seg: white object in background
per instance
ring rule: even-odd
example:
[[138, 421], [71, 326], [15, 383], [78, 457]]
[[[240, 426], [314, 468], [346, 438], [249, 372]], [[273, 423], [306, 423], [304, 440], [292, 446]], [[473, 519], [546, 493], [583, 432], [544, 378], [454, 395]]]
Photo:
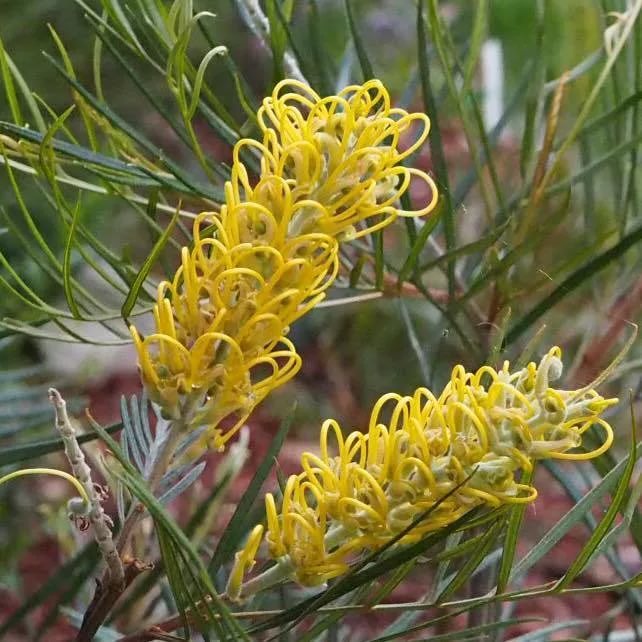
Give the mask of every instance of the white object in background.
[[482, 45], [480, 57], [483, 88], [483, 115], [486, 131], [490, 131], [499, 121], [504, 109], [504, 70], [502, 45], [498, 39], [489, 39]]

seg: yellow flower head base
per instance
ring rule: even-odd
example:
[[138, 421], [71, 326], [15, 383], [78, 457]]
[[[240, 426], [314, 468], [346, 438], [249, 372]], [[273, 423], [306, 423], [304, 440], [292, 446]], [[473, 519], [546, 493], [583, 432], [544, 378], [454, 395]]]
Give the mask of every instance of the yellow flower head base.
[[[294, 376], [302, 363], [291, 342], [285, 337], [291, 324], [322, 300], [339, 271], [339, 242], [380, 229], [398, 217], [428, 214], [435, 206], [438, 191], [426, 173], [400, 165], [423, 144], [429, 129], [428, 117], [391, 108], [388, 94], [379, 81], [373, 80], [323, 99], [297, 80], [279, 83], [257, 114], [264, 135], [262, 143], [245, 138], [235, 146], [231, 180], [225, 186], [225, 201], [220, 212], [199, 214], [194, 224], [192, 248], [182, 248], [181, 263], [172, 280], [160, 283], [154, 312], [155, 332], [143, 338], [132, 325], [142, 379], [151, 397], [169, 418], [181, 418], [184, 428], [204, 431], [199, 445], [222, 449], [265, 395]], [[428, 185], [431, 200], [411, 213], [399, 209], [398, 201], [407, 191], [414, 176]], [[243, 150], [260, 155], [261, 174], [252, 181], [240, 158]]]
[[[434, 506], [434, 511], [398, 541], [401, 545], [412, 543], [458, 519], [476, 506], [498, 507], [505, 504], [533, 502], [537, 495], [535, 487], [516, 481], [516, 472], [531, 469], [535, 460], [550, 458], [583, 460], [595, 457], [608, 450], [614, 437], [610, 425], [599, 416], [605, 408], [617, 403], [617, 399], [605, 399], [592, 389], [569, 391], [553, 388], [550, 384], [561, 376], [560, 348], [552, 348], [540, 362], [511, 373], [508, 361], [499, 372], [487, 366], [472, 374], [457, 365], [439, 398], [423, 387], [410, 396], [387, 393], [376, 403], [366, 432], [353, 432], [345, 437], [335, 420], [327, 420], [322, 427], [319, 454], [305, 453], [301, 457], [302, 472], [288, 478], [280, 510], [271, 494], [266, 495], [267, 528], [265, 537], [270, 557], [279, 563], [241, 588], [235, 574], [231, 595], [251, 594], [284, 573], [302, 585], [316, 585], [345, 572], [358, 552], [377, 550]], [[580, 451], [583, 433], [594, 424], [601, 428], [604, 436], [601, 446], [590, 452]], [[245, 568], [249, 568], [247, 556], [240, 556]], [[254, 551], [256, 536], [251, 540]]]

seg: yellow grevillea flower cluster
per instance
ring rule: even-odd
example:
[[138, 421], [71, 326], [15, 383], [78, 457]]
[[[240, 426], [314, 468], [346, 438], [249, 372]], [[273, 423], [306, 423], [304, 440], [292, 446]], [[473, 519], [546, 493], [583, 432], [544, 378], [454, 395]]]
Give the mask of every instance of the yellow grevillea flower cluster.
[[[569, 391], [549, 387], [562, 373], [560, 348], [552, 348], [540, 362], [511, 373], [508, 361], [499, 372], [486, 366], [471, 374], [457, 365], [439, 398], [423, 387], [410, 396], [386, 393], [374, 406], [367, 432], [352, 432], [345, 438], [335, 420], [326, 421], [321, 429], [320, 454], [304, 453], [301, 458], [302, 472], [288, 478], [280, 510], [271, 494], [266, 495], [267, 531], [265, 536], [270, 556], [279, 563], [266, 574], [285, 574], [303, 585], [315, 585], [346, 572], [350, 563], [361, 551], [379, 549], [430, 509], [435, 508], [399, 541], [407, 545], [451, 523], [476, 506], [497, 507], [504, 504], [532, 502], [538, 494], [533, 486], [516, 481], [518, 471], [531, 471], [535, 459], [590, 459], [606, 451], [614, 440], [611, 426], [598, 415], [618, 399], [605, 399], [591, 388]], [[239, 551], [227, 591], [235, 599], [242, 591], [240, 576], [251, 568], [264, 530], [259, 524], [252, 533], [244, 550]], [[601, 446], [592, 452], [570, 451], [581, 446], [583, 433], [594, 424], [601, 427], [605, 435]], [[243, 587], [243, 592], [252, 593], [264, 583], [260, 575]]]
[[[433, 210], [438, 192], [426, 173], [399, 164], [425, 141], [431, 123], [425, 114], [413, 114], [391, 107], [387, 91], [377, 79], [344, 89], [339, 95], [322, 98], [299, 81], [287, 80], [278, 84], [258, 112], [263, 141], [244, 139], [235, 145], [231, 178], [225, 187], [225, 202], [219, 213], [203, 213], [195, 220], [193, 248], [182, 249], [181, 264], [172, 281], [160, 283], [154, 312], [156, 331], [144, 338], [132, 327], [143, 379], [152, 397], [170, 417], [185, 416], [187, 405], [191, 410], [190, 427], [205, 427], [205, 442], [219, 449], [235, 433], [258, 403], [273, 389], [293, 377], [302, 363], [287, 335], [290, 324], [320, 301], [338, 273], [338, 242], [382, 228], [399, 216], [420, 216]], [[408, 190], [413, 176], [427, 183], [431, 201], [416, 211], [398, 210], [398, 199]], [[254, 182], [242, 160], [243, 155], [259, 157], [260, 174]], [[402, 151], [402, 137], [415, 141]]]

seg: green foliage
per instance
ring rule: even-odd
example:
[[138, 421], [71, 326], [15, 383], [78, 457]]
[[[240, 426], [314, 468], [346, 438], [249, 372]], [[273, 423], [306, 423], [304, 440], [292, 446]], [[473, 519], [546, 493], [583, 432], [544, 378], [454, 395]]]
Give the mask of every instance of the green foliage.
[[[119, 0], [13, 3], [0, 1], [0, 288], [0, 340], [12, 342], [0, 380], [0, 468], [5, 472], [64, 449], [50, 431], [51, 415], [39, 366], [22, 368], [29, 346], [51, 338], [72, 343], [117, 346], [128, 342], [127, 322], [150, 312], [158, 281], [175, 270], [181, 246], [191, 245], [190, 220], [200, 211], [216, 211], [224, 198], [231, 148], [239, 138], [258, 136], [256, 109], [275, 82], [298, 69], [321, 95], [376, 76], [389, 85], [399, 106], [429, 114], [433, 125], [426, 149], [407, 162], [430, 171], [439, 187], [440, 202], [433, 215], [344, 245], [340, 273], [324, 306], [292, 329], [298, 346], [321, 355], [326, 388], [354, 395], [360, 409], [385, 391], [440, 386], [455, 362], [471, 368], [508, 359], [523, 363], [547, 344], [562, 343], [574, 364], [567, 378], [582, 385], [607, 365], [628, 321], [639, 319], [642, 306], [626, 293], [641, 293], [642, 1], [516, 0], [378, 2], [264, 1], [266, 33], [247, 17], [247, 2], [213, 3], [185, 0]], [[147, 457], [154, 461], [146, 398], [122, 403], [122, 421], [78, 439], [108, 447], [115, 459], [108, 482], [118, 496], [122, 522], [138, 503], [152, 518], [156, 535], [138, 551], [157, 564], [140, 576], [114, 609], [113, 631], [143, 613], [179, 615], [175, 630], [199, 629], [212, 639], [351, 639], [352, 615], [369, 611], [388, 616], [378, 640], [510, 640], [511, 627], [530, 619], [504, 615], [533, 599], [611, 593], [632, 624], [629, 632], [592, 631], [583, 619], [542, 624], [519, 641], [545, 640], [560, 630], [597, 640], [636, 640], [642, 575], [628, 573], [618, 546], [627, 537], [642, 554], [641, 485], [634, 472], [642, 446], [624, 436], [636, 419], [620, 411], [609, 419], [619, 432], [617, 447], [575, 473], [555, 463], [545, 468], [574, 504], [523, 556], [517, 550], [528, 517], [523, 505], [490, 512], [474, 511], [408, 547], [387, 546], [357, 561], [349, 573], [312, 593], [289, 587], [260, 596], [248, 605], [228, 605], [219, 594], [235, 551], [258, 520], [261, 489], [268, 485], [294, 416], [289, 412], [222, 533], [214, 518], [238, 472], [230, 458], [228, 473], [204, 492], [195, 481], [203, 470], [187, 457], [169, 467], [157, 489], [148, 483]], [[0, 637], [18, 629], [45, 603], [49, 614], [34, 635], [43, 635], [68, 604], [87, 610], [89, 578], [98, 575], [100, 558], [94, 545], [77, 549], [0, 627]], [[581, 523], [585, 529], [584, 545], [556, 582], [525, 588], [524, 579]], [[503, 112], [495, 122], [485, 122], [487, 80], [481, 72], [488, 37], [500, 40], [505, 60]], [[615, 391], [638, 386], [629, 406], [639, 410], [639, 341], [610, 377]], [[620, 580], [607, 586], [584, 586], [578, 581], [599, 557]], [[301, 383], [298, 417], [325, 413], [338, 394], [321, 401]], [[1, 489], [0, 536], [16, 529], [19, 506]], [[390, 595], [401, 583], [419, 576], [424, 578], [424, 593], [403, 604]], [[2, 582], [15, 585], [15, 561], [26, 541], [3, 548]], [[192, 510], [187, 520], [164, 505], [161, 485], [173, 497], [184, 494]], [[246, 150], [242, 162], [255, 171], [259, 161]], [[423, 197], [410, 191], [405, 209]], [[33, 55], [46, 34], [46, 54]], [[21, 37], [25, 23], [33, 30], [31, 40]], [[53, 12], [63, 12], [47, 30]], [[451, 628], [466, 620], [466, 631]], [[111, 436], [124, 431], [119, 445]]]

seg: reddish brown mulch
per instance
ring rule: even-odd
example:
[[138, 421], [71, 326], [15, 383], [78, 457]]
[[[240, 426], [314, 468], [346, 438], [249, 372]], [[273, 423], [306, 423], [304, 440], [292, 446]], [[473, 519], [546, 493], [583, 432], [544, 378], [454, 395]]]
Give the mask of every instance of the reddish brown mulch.
[[[586, 619], [592, 622], [590, 632], [604, 631], [607, 621], [607, 615], [617, 602], [618, 596], [612, 593], [529, 599], [518, 603], [513, 617], [541, 617], [550, 622], [572, 619]], [[572, 505], [563, 490], [541, 469], [537, 479], [540, 496], [536, 502], [528, 507], [518, 554], [520, 558]], [[217, 526], [222, 528], [234, 509], [257, 467], [261, 463], [278, 428], [278, 422], [260, 407], [251, 420], [251, 450], [249, 459], [230, 492]], [[19, 570], [26, 596], [32, 594], [64, 559], [54, 539], [44, 537], [36, 540], [20, 560]], [[536, 570], [529, 575], [527, 585], [532, 586], [558, 579], [580, 550], [588, 535], [586, 528], [578, 525], [537, 566]], [[93, 415], [104, 424], [119, 420], [118, 401], [120, 395], [139, 392], [138, 378], [133, 373], [131, 377], [115, 377], [105, 382], [100, 391], [88, 390]], [[410, 578], [398, 587], [388, 600], [392, 602], [408, 602], [416, 600], [430, 590], [430, 573], [420, 565]], [[317, 448], [316, 440], [305, 441], [295, 430], [294, 437], [287, 440], [279, 458], [279, 464], [285, 476], [297, 471], [301, 451]], [[357, 630], [360, 639], [368, 639], [378, 634], [397, 614], [363, 613], [350, 616], [346, 621]], [[601, 558], [575, 582], [575, 586], [589, 586], [620, 581], [607, 562]], [[47, 642], [67, 642], [73, 638], [74, 629], [60, 616], [46, 635]], [[640, 558], [632, 542], [624, 541], [619, 547], [631, 576], [640, 570]], [[0, 591], [0, 622], [19, 606], [20, 599], [6, 591]], [[50, 603], [31, 613], [28, 619], [29, 630], [33, 632], [49, 613]], [[211, 454], [208, 468], [201, 479], [205, 490], [212, 482], [216, 461], [221, 455]], [[27, 629], [21, 628], [5, 638], [6, 642], [17, 642], [29, 639]], [[540, 622], [511, 628], [510, 635], [522, 634], [540, 627]], [[465, 627], [465, 619], [460, 618], [450, 621], [444, 631]], [[616, 627], [628, 628], [631, 622], [621, 613], [615, 620]], [[184, 521], [189, 506], [178, 503], [177, 516]], [[556, 633], [551, 639], [558, 639], [579, 634], [577, 630]], [[424, 618], [436, 615], [437, 610], [424, 613]], [[267, 484], [273, 488], [275, 481], [273, 476]], [[428, 630], [417, 634], [424, 637], [430, 634]]]

